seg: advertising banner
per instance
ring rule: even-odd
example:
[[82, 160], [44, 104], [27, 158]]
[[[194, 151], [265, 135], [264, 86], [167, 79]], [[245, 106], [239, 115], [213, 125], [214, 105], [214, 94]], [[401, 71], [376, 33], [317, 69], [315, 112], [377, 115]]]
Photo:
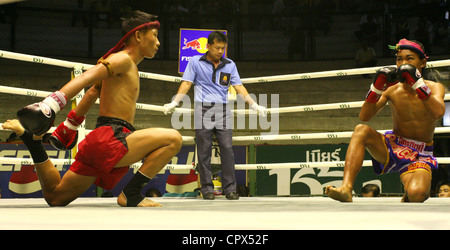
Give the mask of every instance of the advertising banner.
[[[1, 198], [38, 198], [42, 197], [41, 187], [36, 173], [34, 169], [34, 165], [10, 164], [0, 164], [0, 188]], [[31, 156], [26, 146], [21, 143], [0, 143], [0, 157], [27, 158], [31, 160]], [[44, 144], [44, 148], [46, 149], [47, 153], [51, 159], [72, 159], [71, 151], [59, 151], [55, 149], [49, 144]], [[81, 197], [96, 197], [96, 186], [92, 185]], [[70, 165], [57, 164], [55, 166], [62, 176], [66, 173], [70, 166]]]
[[[193, 192], [198, 186], [197, 181], [198, 177], [196, 172], [192, 170], [167, 170], [163, 173], [159, 174], [154, 177], [143, 190], [143, 194], [150, 189], [154, 189], [158, 190], [160, 194], [164, 195], [166, 193], [176, 193]], [[191, 165], [195, 163], [195, 145], [184, 145], [179, 152], [172, 160], [169, 164]], [[111, 191], [116, 197], [118, 195], [129, 181], [137, 169], [130, 169], [129, 171], [115, 187]], [[236, 164], [245, 164], [247, 159], [246, 154], [246, 146], [233, 146], [233, 150], [235, 155], [235, 160]], [[238, 170], [236, 173], [237, 184], [245, 184], [246, 178], [246, 170]]]
[[[195, 29], [186, 29], [182, 28], [180, 31], [179, 56], [179, 73], [184, 73], [186, 67], [191, 57], [198, 55], [204, 55], [207, 51], [207, 41], [208, 35], [212, 32], [217, 30]], [[227, 30], [218, 30], [226, 34], [227, 34]], [[227, 55], [227, 50], [225, 50], [224, 57], [228, 56]]]
[[[332, 167], [310, 168], [286, 169], [257, 170], [256, 175], [256, 196], [269, 195], [278, 195], [282, 196], [297, 195], [323, 195], [325, 186], [332, 185], [338, 187], [342, 185], [343, 167]], [[348, 145], [346, 144], [334, 144], [326, 145], [323, 144], [319, 145], [264, 145], [256, 146], [256, 163], [273, 163], [296, 162], [321, 162], [344, 161]], [[374, 173], [371, 167], [362, 167], [353, 187], [356, 194], [360, 194], [363, 186], [369, 183], [377, 184], [380, 188], [382, 193], [401, 193], [402, 189], [398, 174], [390, 174], [378, 176]], [[366, 152], [365, 160], [371, 160], [370, 155]]]
[[[0, 164], [0, 190], [1, 198], [42, 198], [41, 187], [33, 165], [11, 164]], [[168, 192], [174, 193], [191, 192], [197, 187], [197, 174], [192, 170], [167, 170], [162, 174], [157, 174], [143, 190], [144, 193], [151, 188], [158, 190], [161, 194]], [[28, 150], [22, 143], [0, 143], [0, 157], [27, 158], [32, 159]], [[111, 190], [104, 190], [98, 194], [96, 185], [92, 185], [81, 197], [95, 197], [103, 193], [108, 192], [117, 197], [138, 169], [131, 168], [128, 172], [116, 186]], [[195, 147], [192, 145], [187, 145], [182, 147], [180, 151], [172, 160], [169, 164], [190, 164], [194, 163], [195, 155]], [[55, 149], [49, 144], [43, 144], [50, 158], [55, 159], [73, 159], [74, 157], [70, 151], [59, 151]], [[246, 146], [234, 146], [235, 159], [237, 164], [246, 164]], [[236, 172], [237, 183], [244, 185], [246, 180], [246, 170], [240, 170]], [[57, 164], [56, 166], [62, 177], [71, 166], [70, 165]]]

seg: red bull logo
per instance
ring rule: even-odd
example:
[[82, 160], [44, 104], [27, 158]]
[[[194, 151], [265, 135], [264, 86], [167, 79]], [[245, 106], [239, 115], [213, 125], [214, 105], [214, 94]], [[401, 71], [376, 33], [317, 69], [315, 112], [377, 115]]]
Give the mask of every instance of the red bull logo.
[[203, 37], [200, 37], [200, 38], [189, 41], [185, 38], [184, 39], [182, 50], [186, 50], [189, 49], [194, 50], [202, 54], [206, 53], [207, 51], [207, 45], [206, 47], [207, 42], [207, 38]]
[[199, 39], [195, 39], [191, 41], [187, 42], [187, 40], [188, 39], [184, 38], [184, 44], [185, 46], [181, 49], [186, 50], [184, 49], [189, 49], [189, 48], [193, 50], [201, 49], [201, 45], [199, 41], [197, 40]]
[[[203, 55], [207, 53], [208, 49], [208, 37], [210, 33], [215, 30], [192, 29], [188, 29], [180, 28], [179, 51], [179, 65], [178, 69], [179, 73], [183, 73], [190, 59], [194, 56]], [[221, 32], [227, 33], [225, 30]], [[226, 51], [225, 54], [226, 57]]]

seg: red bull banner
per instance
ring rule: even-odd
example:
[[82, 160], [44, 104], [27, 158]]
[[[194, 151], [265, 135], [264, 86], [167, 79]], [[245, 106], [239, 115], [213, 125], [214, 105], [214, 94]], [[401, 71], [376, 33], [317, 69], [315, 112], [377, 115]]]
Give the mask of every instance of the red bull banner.
[[[34, 166], [27, 163], [19, 164], [0, 164], [0, 192], [1, 198], [43, 198], [40, 184]], [[197, 173], [192, 170], [166, 170], [154, 177], [142, 191], [144, 195], [151, 188], [158, 190], [161, 194], [191, 192], [197, 187]], [[31, 159], [31, 155], [25, 145], [21, 143], [0, 143], [0, 157], [25, 158]], [[105, 192], [109, 192], [117, 197], [138, 169], [130, 168], [128, 172], [112, 190], [104, 190], [99, 194], [96, 185], [92, 185], [81, 197], [95, 197], [100, 195]], [[195, 161], [195, 147], [192, 145], [186, 145], [181, 148], [179, 153], [171, 160], [170, 164], [193, 164]], [[44, 144], [44, 148], [51, 159], [73, 159], [74, 157], [70, 151], [60, 151], [55, 149], [49, 144]], [[245, 164], [247, 158], [245, 146], [233, 146], [236, 164]], [[246, 170], [236, 170], [236, 176], [237, 184], [245, 185], [246, 179]], [[62, 177], [69, 169], [70, 165], [65, 163], [55, 165]]]
[[[163, 195], [166, 193], [176, 193], [193, 192], [198, 186], [197, 182], [198, 176], [196, 172], [192, 170], [165, 170], [156, 175], [148, 184], [147, 186], [142, 189], [142, 193], [146, 194], [149, 189], [156, 189]], [[177, 164], [186, 165], [195, 164], [195, 145], [184, 145], [177, 154], [177, 155], [173, 157], [169, 164]], [[104, 190], [112, 193], [114, 196], [118, 196], [137, 170], [131, 168], [128, 172], [112, 190]], [[247, 152], [246, 146], [233, 146], [236, 164], [246, 164]], [[236, 170], [236, 184], [245, 185], [246, 181], [246, 170]]]
[[[180, 31], [179, 56], [179, 73], [183, 73], [191, 57], [198, 55], [204, 55], [207, 51], [207, 39], [209, 34], [215, 30], [186, 29], [182, 28]], [[218, 30], [226, 34], [227, 34], [227, 30]], [[227, 54], [227, 51], [224, 52], [224, 58]]]

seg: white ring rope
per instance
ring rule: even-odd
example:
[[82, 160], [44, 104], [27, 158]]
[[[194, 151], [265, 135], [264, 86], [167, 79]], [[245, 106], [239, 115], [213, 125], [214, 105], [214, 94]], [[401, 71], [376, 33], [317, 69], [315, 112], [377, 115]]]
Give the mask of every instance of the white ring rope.
[[[79, 63], [56, 59], [45, 57], [24, 54], [0, 50], [0, 58], [3, 58], [16, 60], [35, 63], [56, 66], [67, 68], [78, 68], [82, 70], [87, 70], [95, 65]], [[170, 82], [181, 82], [181, 78], [177, 77], [159, 74], [142, 72], [139, 72], [139, 76], [142, 78], [158, 80]]]
[[[331, 162], [309, 162], [287, 163], [269, 163], [247, 164], [236, 164], [235, 167], [236, 170], [257, 170], [280, 169], [307, 168], [318, 168], [341, 167], [345, 167], [345, 161], [333, 161]], [[32, 159], [28, 158], [20, 158], [4, 157], [0, 157], [0, 165], [11, 164], [30, 165], [34, 165]], [[168, 164], [162, 170], [188, 170], [195, 169], [195, 165]], [[72, 159], [56, 159], [50, 158], [53, 164], [58, 165], [70, 165], [76, 160]], [[450, 157], [436, 157], [438, 163], [443, 164], [450, 164]], [[372, 166], [372, 160], [364, 160], [362, 166], [367, 167]], [[129, 166], [132, 168], [139, 168], [143, 163], [136, 163]]]
[[[191, 136], [182, 136], [183, 143], [184, 142], [195, 142], [195, 137]], [[46, 132], [49, 133], [53, 133], [56, 128], [57, 127], [52, 127]], [[11, 130], [6, 130], [2, 128], [3, 123], [0, 123], [0, 131], [9, 131]], [[90, 132], [93, 130], [91, 130], [85, 129], [86, 135]]]
[[[270, 135], [261, 135], [239, 136], [233, 136], [233, 142], [248, 142], [252, 141], [256, 142], [269, 141], [297, 141], [302, 140], [325, 139], [338, 139], [351, 138], [353, 131], [349, 131], [345, 132], [336, 132], [314, 133], [292, 134]], [[435, 134], [450, 133], [450, 127], [439, 127], [435, 128]], [[182, 136], [184, 142], [194, 142], [196, 137], [190, 136]], [[57, 128], [53, 127], [47, 133], [51, 133]], [[388, 130], [376, 130], [380, 133], [384, 133]], [[3, 123], [0, 123], [0, 130], [6, 130], [1, 127]], [[93, 130], [86, 130], [87, 134]]]
[[[301, 140], [322, 139], [336, 139], [351, 138], [353, 131], [348, 132], [336, 132], [314, 133], [292, 134], [270, 135], [241, 136], [237, 136], [233, 137], [233, 141], [236, 142], [238, 141], [241, 142], [256, 141], [254, 142], [269, 141], [297, 141]], [[450, 133], [450, 127], [438, 127], [434, 129], [436, 134], [446, 133]], [[376, 130], [382, 134], [389, 130]]]
[[[255, 83], [261, 83], [277, 81], [300, 80], [318, 78], [333, 77], [337, 76], [341, 77], [346, 76], [373, 73], [383, 66], [377, 67], [355, 69], [327, 71], [299, 74], [295, 74], [250, 78], [245, 78], [241, 79], [242, 84]], [[286, 140], [323, 139], [350, 138], [353, 132], [336, 132], [334, 133], [318, 133], [252, 136], [239, 136], [233, 137], [233, 141], [263, 141]], [[68, 68], [86, 70], [94, 66], [93, 65], [77, 63], [55, 59], [28, 55], [0, 50], [0, 58], [5, 58]], [[309, 168], [332, 167], [344, 167], [345, 161], [337, 161], [335, 162], [304, 162], [300, 163], [244, 164], [235, 164], [236, 170], [254, 170], [284, 168]], [[360, 108], [364, 102], [360, 101], [358, 102], [351, 102], [288, 107], [273, 109], [268, 109], [268, 113], [279, 113], [302, 112], [337, 109]], [[31, 96], [44, 97], [48, 96], [51, 92], [18, 88], [5, 86], [0, 86], [0, 92], [5, 93]], [[172, 76], [151, 73], [139, 72], [139, 76], [142, 78], [181, 83], [181, 78]], [[12, 164], [33, 165], [32, 159], [26, 158], [20, 158], [0, 157], [0, 164]], [[135, 104], [138, 109], [157, 111], [164, 112], [164, 107], [162, 106], [143, 104]], [[427, 62], [427, 68], [450, 66], [450, 60]], [[184, 169], [192, 169], [196, 166], [190, 165], [177, 165], [169, 164], [164, 167], [165, 170]], [[50, 159], [56, 165], [67, 165], [72, 163], [75, 159]], [[450, 127], [435, 128], [435, 133], [446, 133], [450, 132]], [[447, 164], [450, 163], [450, 158], [437, 158], [439, 163]], [[232, 110], [237, 113], [255, 113], [251, 110]], [[178, 108], [176, 112], [188, 112], [192, 113], [193, 110]], [[193, 141], [195, 137], [187, 137], [183, 136], [183, 141]], [[369, 160], [365, 160], [362, 166], [371, 166], [372, 162]], [[450, 100], [450, 94], [445, 94], [445, 100]], [[135, 163], [131, 167], [139, 167], [142, 163]], [[52, 128], [49, 132], [51, 132], [56, 128]]]
[[[0, 93], [6, 93], [10, 94], [23, 95], [33, 97], [40, 97], [44, 98], [51, 94], [52, 92], [37, 90], [20, 88], [14, 87], [4, 86], [0, 85]], [[138, 103], [137, 102], [136, 107], [138, 109], [163, 112], [165, 110], [163, 106], [147, 104]], [[185, 113], [192, 113], [192, 109], [179, 108], [176, 112]], [[79, 94], [72, 99], [78, 98], [82, 98], [84, 96], [80, 94]], [[99, 104], [99, 99], [97, 99], [96, 104]]]
[[[292, 74], [273, 76], [260, 77], [248, 78], [241, 79], [243, 84], [256, 83], [261, 83], [278, 81], [301, 80], [312, 79], [316, 78], [339, 77], [343, 77], [352, 75], [371, 74], [375, 73], [379, 69], [386, 66], [379, 66], [375, 67], [361, 68], [356, 69], [338, 70], [308, 73]], [[437, 67], [450, 66], [450, 59], [446, 60], [442, 60], [427, 62], [427, 68], [433, 68]], [[387, 65], [390, 66], [396, 67], [396, 65]]]
[[[317, 78], [334, 77], [336, 76], [341, 77], [345, 76], [372, 73], [383, 66], [377, 67], [327, 71], [319, 72], [283, 75], [252, 78], [242, 78], [241, 81], [244, 84], [248, 83], [265, 82], [281, 81], [310, 79]], [[17, 60], [49, 65], [86, 70], [94, 65], [78, 63], [56, 59], [11, 52], [0, 50], [0, 58], [12, 59]], [[357, 108], [362, 107], [363, 101], [357, 102], [348, 102], [328, 104], [309, 105], [275, 108], [267, 108], [268, 113], [280, 113], [303, 112], [340, 109]], [[151, 73], [139, 72], [139, 76], [142, 78], [181, 83], [181, 78], [177, 77]], [[19, 88], [0, 86], [2, 89], [0, 92], [14, 94], [19, 91], [21, 95], [38, 96], [44, 95], [45, 91], [31, 90], [19, 90]], [[164, 112], [164, 106], [144, 104], [137, 104], [137, 108], [155, 111]], [[450, 66], [450, 60], [441, 60], [437, 61], [427, 62], [427, 68]], [[243, 110], [232, 110], [233, 113], [240, 114], [255, 114], [256, 112], [252, 110], [245, 109]], [[193, 113], [192, 109], [175, 108], [175, 111], [181, 113]], [[450, 100], [450, 95], [446, 95], [444, 100]]]
[[[304, 112], [319, 111], [341, 109], [359, 108], [363, 106], [364, 101], [357, 101], [355, 102], [346, 102], [326, 104], [307, 105], [277, 108], [269, 108], [266, 110], [270, 113], [283, 113]], [[44, 98], [51, 94], [51, 92], [13, 87], [6, 86], [0, 85], [0, 93], [5, 93], [12, 94], [29, 96], [34, 97], [42, 97]], [[165, 108], [163, 106], [147, 104], [137, 103], [136, 108], [138, 109], [161, 112], [165, 112]], [[256, 112], [252, 110], [233, 110], [231, 111], [237, 114], [250, 114], [248, 113], [256, 114]], [[193, 109], [181, 108], [177, 108], [174, 110], [178, 113], [193, 113]], [[450, 94], [445, 94], [444, 101], [450, 100]], [[74, 98], [82, 98], [84, 95], [79, 94]], [[95, 104], [99, 104], [99, 100], [97, 100]]]
[[[355, 75], [375, 73], [376, 70], [385, 66], [376, 66], [378, 67], [360, 68], [356, 69], [338, 70], [308, 73], [293, 74], [248, 78], [242, 78], [241, 81], [243, 84], [269, 82], [280, 81], [301, 80], [317, 78], [336, 77], [336, 76], [341, 77]], [[0, 50], [0, 58], [12, 59], [17, 60], [50, 65], [71, 68], [81, 68], [81, 70], [86, 70], [94, 66], [94, 65], [78, 63], [44, 57], [30, 55]], [[166, 75], [142, 72], [138, 72], [141, 78], [151, 79], [179, 83], [181, 82], [181, 77], [170, 76]], [[437, 67], [450, 66], [450, 59], [446, 60], [442, 60], [427, 62], [427, 68], [433, 68]], [[394, 64], [389, 66], [395, 66]]]

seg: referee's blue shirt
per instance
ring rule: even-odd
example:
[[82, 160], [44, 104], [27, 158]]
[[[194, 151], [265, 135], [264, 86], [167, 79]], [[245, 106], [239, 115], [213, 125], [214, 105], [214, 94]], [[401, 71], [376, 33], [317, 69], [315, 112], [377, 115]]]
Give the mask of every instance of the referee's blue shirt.
[[206, 55], [200, 56], [200, 55], [192, 57], [189, 61], [182, 78], [182, 81], [192, 82], [194, 85], [194, 101], [200, 103], [228, 103], [227, 92], [229, 85], [242, 85], [237, 68], [234, 62], [230, 59], [221, 57], [220, 64], [215, 68], [213, 63], [207, 60]]

